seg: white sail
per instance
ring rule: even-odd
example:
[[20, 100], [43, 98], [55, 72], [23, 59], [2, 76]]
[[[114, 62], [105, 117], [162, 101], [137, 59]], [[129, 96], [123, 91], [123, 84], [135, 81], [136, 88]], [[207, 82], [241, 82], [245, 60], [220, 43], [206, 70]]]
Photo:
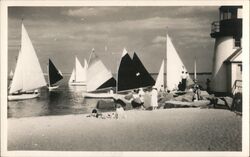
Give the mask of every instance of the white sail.
[[22, 25], [22, 31], [21, 44], [21, 48], [18, 59], [14, 76], [13, 82], [11, 86], [10, 93], [13, 93], [19, 90], [26, 91], [27, 91], [35, 89], [42, 87], [46, 85], [46, 82], [39, 62], [33, 46], [31, 41], [25, 28], [23, 24]]
[[[186, 72], [186, 68], [183, 63], [178, 54], [169, 36], [167, 35], [166, 43], [167, 63], [166, 62], [167, 70], [167, 87], [170, 91], [171, 90], [177, 89], [178, 85], [181, 80], [181, 75], [182, 71]], [[190, 78], [189, 75], [188, 78]]]
[[74, 82], [73, 80], [75, 80], [75, 69], [73, 69], [72, 73], [69, 80], [69, 83]]
[[159, 92], [162, 88], [164, 91], [164, 60], [163, 60], [158, 74], [155, 84], [155, 86]]
[[75, 66], [75, 81], [78, 82], [86, 82], [86, 75], [87, 63], [85, 59], [85, 63], [84, 67], [85, 65], [84, 69], [76, 56], [75, 61], [76, 65]]
[[22, 64], [21, 66], [22, 62], [21, 64], [22, 53], [23, 52], [19, 51], [18, 60], [17, 58], [16, 68], [14, 74], [13, 79], [11, 84], [9, 93], [13, 93], [17, 91], [22, 90], [23, 86], [22, 73]]
[[92, 52], [92, 58], [90, 58], [89, 66], [87, 72], [87, 91], [94, 91], [100, 87], [100, 86], [113, 77], [111, 72], [107, 69], [103, 62]]

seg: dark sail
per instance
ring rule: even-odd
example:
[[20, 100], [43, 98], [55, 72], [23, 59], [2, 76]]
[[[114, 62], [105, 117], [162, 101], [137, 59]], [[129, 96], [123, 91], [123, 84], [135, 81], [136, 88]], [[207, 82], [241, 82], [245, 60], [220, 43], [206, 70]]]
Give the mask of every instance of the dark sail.
[[99, 87], [98, 88], [98, 89], [102, 89], [112, 87], [116, 87], [116, 81], [112, 76], [112, 78], [108, 80]]
[[134, 51], [133, 59], [133, 63], [136, 68], [137, 72], [136, 73], [136, 83], [138, 87], [142, 87], [153, 86], [155, 83], [155, 81], [146, 69], [139, 58], [135, 52]]
[[50, 86], [51, 86], [61, 80], [63, 77], [59, 71], [57, 69], [50, 59], [49, 60], [49, 77], [48, 75], [49, 79], [49, 82]]
[[121, 91], [126, 90], [138, 88], [138, 86], [136, 82], [136, 69], [133, 63], [133, 61], [129, 55], [126, 51], [127, 50], [124, 50], [123, 55], [121, 59], [120, 65], [118, 71], [118, 76], [117, 80], [118, 82], [117, 87], [117, 91]]

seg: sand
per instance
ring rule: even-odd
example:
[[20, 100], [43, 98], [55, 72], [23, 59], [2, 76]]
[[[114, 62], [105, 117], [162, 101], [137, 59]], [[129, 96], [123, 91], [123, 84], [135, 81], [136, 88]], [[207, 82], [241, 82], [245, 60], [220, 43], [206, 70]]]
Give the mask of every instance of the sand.
[[35, 150], [80, 151], [240, 151], [242, 146], [241, 137], [242, 139], [241, 131], [242, 117], [238, 116], [234, 113], [227, 110], [217, 109], [179, 108], [177, 109], [164, 109], [152, 111], [140, 110], [136, 110], [126, 111], [127, 119], [104, 119], [90, 118], [82, 114], [76, 115], [54, 116], [35, 117], [23, 118], [12, 118], [8, 119], [8, 150]]

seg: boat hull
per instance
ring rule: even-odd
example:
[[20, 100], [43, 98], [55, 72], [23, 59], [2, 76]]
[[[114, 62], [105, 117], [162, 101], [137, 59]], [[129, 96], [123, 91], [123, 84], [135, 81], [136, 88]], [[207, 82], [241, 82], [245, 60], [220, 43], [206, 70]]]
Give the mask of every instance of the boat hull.
[[39, 93], [29, 93], [31, 94], [24, 93], [26, 94], [22, 94], [18, 95], [20, 94], [16, 95], [8, 95], [8, 100], [11, 101], [23, 100], [36, 98], [37, 97], [39, 96]]
[[108, 93], [83, 93], [82, 96], [86, 98], [98, 98], [109, 99], [113, 99], [114, 98], [114, 94]]
[[49, 91], [51, 91], [56, 89], [60, 86], [48, 86]]
[[84, 82], [69, 82], [69, 85], [74, 86], [86, 86], [86, 83]]

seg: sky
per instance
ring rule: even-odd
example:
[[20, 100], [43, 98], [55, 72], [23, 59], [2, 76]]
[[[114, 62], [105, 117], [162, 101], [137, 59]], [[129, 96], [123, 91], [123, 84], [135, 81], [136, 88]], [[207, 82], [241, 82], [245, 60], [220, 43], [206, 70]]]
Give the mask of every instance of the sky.
[[122, 54], [123, 48], [126, 48], [130, 55], [136, 52], [148, 71], [152, 73], [158, 73], [163, 58], [166, 52], [166, 33], [169, 35], [179, 55], [189, 72], [193, 73], [194, 60], [196, 56], [197, 60], [197, 72], [212, 72], [212, 62], [214, 46], [214, 39], [210, 37], [211, 27], [211, 23], [219, 19], [218, 6], [188, 6], [184, 7], [166, 6], [145, 7], [143, 6], [138, 7], [134, 6], [127, 7], [123, 6], [108, 7], [98, 6], [90, 7], [8, 7], [8, 60], [9, 69], [15, 69], [16, 60], [20, 47], [22, 18], [25, 27], [36, 51], [39, 61], [44, 72], [46, 73], [46, 67], [49, 57], [56, 66], [64, 73], [71, 73], [74, 65], [74, 58], [76, 55], [83, 65], [84, 58], [89, 59], [92, 48], [94, 48], [95, 52], [108, 68], [115, 74], [119, 61]]

